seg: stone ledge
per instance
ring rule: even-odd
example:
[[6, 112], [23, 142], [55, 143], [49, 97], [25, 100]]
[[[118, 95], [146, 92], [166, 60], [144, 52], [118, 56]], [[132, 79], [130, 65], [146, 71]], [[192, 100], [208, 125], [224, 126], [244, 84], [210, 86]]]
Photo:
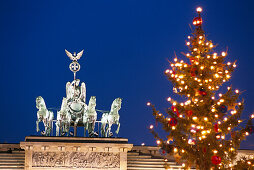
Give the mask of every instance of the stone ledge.
[[64, 137], [46, 136], [28, 136], [25, 138], [25, 142], [56, 142], [73, 143], [117, 143], [126, 144], [128, 143], [128, 139], [124, 138], [96, 138], [78, 137]]

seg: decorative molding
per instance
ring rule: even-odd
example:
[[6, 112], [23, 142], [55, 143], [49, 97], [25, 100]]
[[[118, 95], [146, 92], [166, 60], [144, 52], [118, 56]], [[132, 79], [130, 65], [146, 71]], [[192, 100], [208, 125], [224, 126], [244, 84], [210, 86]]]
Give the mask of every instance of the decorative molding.
[[101, 168], [105, 169], [116, 168], [120, 168], [120, 154], [118, 153], [106, 152], [33, 152], [32, 157], [32, 167], [37, 167], [58, 168], [96, 168], [100, 169]]
[[25, 146], [25, 149], [28, 150], [33, 150], [33, 146]]

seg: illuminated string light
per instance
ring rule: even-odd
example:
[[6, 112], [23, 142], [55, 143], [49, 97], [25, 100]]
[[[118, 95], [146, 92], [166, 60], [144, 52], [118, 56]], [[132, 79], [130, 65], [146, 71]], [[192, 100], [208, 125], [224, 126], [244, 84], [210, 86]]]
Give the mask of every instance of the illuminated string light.
[[199, 13], [203, 12], [202, 11], [202, 8], [200, 7], [199, 7], [195, 10]]

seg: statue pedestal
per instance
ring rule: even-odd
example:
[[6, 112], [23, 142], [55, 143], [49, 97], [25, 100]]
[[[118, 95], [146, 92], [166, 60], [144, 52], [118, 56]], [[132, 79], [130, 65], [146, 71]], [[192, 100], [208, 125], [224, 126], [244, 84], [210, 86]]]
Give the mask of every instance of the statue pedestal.
[[25, 142], [20, 142], [21, 148], [25, 150], [25, 170], [66, 170], [72, 169], [79, 170], [83, 169], [90, 170], [127, 170], [127, 152], [130, 151], [133, 146], [132, 144], [128, 144], [128, 139], [122, 138], [95, 138], [73, 137], [53, 137], [33, 136], [29, 136], [25, 138]]

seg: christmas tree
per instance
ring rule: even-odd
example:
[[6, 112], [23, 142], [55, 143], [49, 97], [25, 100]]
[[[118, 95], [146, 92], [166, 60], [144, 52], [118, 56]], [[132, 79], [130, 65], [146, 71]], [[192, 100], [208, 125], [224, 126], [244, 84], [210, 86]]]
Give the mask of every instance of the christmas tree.
[[[179, 102], [169, 97], [167, 100], [172, 104], [167, 110], [167, 117], [159, 111], [150, 102], [146, 103], [153, 108], [153, 114], [157, 122], [161, 123], [163, 128], [167, 133], [166, 139], [159, 136], [155, 131], [153, 125], [150, 126], [151, 131], [157, 140], [157, 144], [168, 153], [174, 154], [178, 161], [183, 163], [182, 165], [187, 169], [192, 166], [196, 166], [197, 169], [207, 170], [210, 169], [227, 169], [234, 168], [234, 163], [237, 154], [237, 150], [240, 146], [241, 141], [245, 139], [248, 135], [252, 133], [252, 127], [251, 122], [253, 115], [247, 120], [240, 119], [244, 106], [243, 100], [238, 99], [240, 94], [239, 90], [233, 90], [231, 86], [224, 89], [224, 94], [220, 93], [222, 85], [231, 78], [231, 74], [234, 70], [236, 66], [235, 62], [224, 62], [228, 52], [223, 52], [220, 54], [213, 52], [215, 46], [212, 41], [208, 40], [202, 26], [202, 20], [201, 16], [202, 8], [197, 8], [198, 17], [194, 18], [193, 23], [195, 30], [186, 42], [190, 52], [184, 55], [191, 61], [185, 62], [176, 57], [172, 63], [170, 62], [171, 69], [167, 69], [164, 73], [173, 84], [173, 91], [182, 96], [184, 102]], [[242, 167], [246, 166], [251, 167], [254, 161], [240, 161], [237, 166]]]

